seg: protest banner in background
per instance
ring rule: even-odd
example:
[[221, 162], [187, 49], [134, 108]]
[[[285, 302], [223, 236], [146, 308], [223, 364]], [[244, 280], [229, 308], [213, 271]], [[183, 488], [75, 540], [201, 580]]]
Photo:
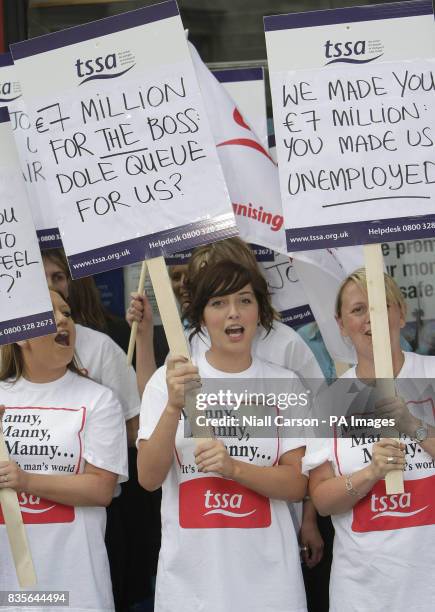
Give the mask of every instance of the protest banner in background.
[[273, 261], [259, 263], [262, 269], [266, 278], [269, 290], [271, 294], [273, 307], [280, 313], [282, 322], [291, 327], [296, 327], [314, 321], [313, 313], [308, 303], [308, 299], [299, 280], [293, 261], [286, 255], [274, 253]]
[[410, 322], [419, 320], [435, 319], [435, 238], [427, 238], [419, 240], [383, 243], [382, 248], [387, 271], [394, 279], [399, 286], [407, 304], [407, 313], [406, 320]]
[[244, 119], [243, 113], [202, 61], [193, 45], [190, 46], [191, 53], [220, 160], [228, 189], [241, 238], [247, 242], [263, 246], [277, 252], [286, 253], [281, 200], [277, 168], [268, 151]]
[[55, 216], [51, 205], [46, 183], [45, 173], [42, 157], [39, 153], [34, 132], [31, 128], [30, 120], [26, 110], [14, 64], [10, 53], [0, 54], [0, 105], [7, 105], [18, 155], [27, 192], [31, 211], [41, 249], [57, 248], [62, 246]]
[[[378, 243], [387, 238], [405, 240], [433, 235], [435, 228], [435, 198], [432, 185], [435, 181], [434, 141], [435, 137], [434, 23], [432, 11], [427, 2], [402, 3], [402, 12], [391, 5], [342, 9], [332, 12], [321, 11], [264, 18], [265, 24], [284, 215], [286, 224], [287, 249], [291, 251], [358, 244]], [[348, 41], [343, 40], [344, 23], [353, 24], [346, 26]], [[409, 31], [419, 31], [419, 37], [409, 37]]]
[[255, 134], [262, 144], [267, 148], [268, 144], [267, 119], [267, 113], [264, 74], [264, 69], [260, 67], [255, 67], [251, 68], [239, 68], [220, 70], [213, 70], [212, 73], [225, 89], [241, 112], [246, 122], [253, 130]]
[[38, 148], [46, 161], [47, 181], [72, 275], [77, 278], [214, 241], [237, 234], [234, 218], [192, 64], [176, 2], [170, 1], [12, 45], [11, 49], [31, 120], [38, 134]]
[[56, 326], [35, 230], [20, 169], [7, 108], [3, 106], [0, 110], [0, 284], [0, 345], [11, 343], [56, 332]]

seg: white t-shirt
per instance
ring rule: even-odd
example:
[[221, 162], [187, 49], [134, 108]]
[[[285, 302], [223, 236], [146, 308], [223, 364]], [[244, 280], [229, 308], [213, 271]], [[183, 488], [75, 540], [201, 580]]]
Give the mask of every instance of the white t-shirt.
[[140, 399], [138, 391], [136, 377], [133, 367], [127, 365], [127, 357], [123, 350], [106, 334], [81, 325], [76, 324], [76, 354], [79, 360], [79, 364], [86, 369], [88, 376], [95, 381], [111, 389], [119, 399], [124, 413], [125, 420], [129, 420], [140, 413]]
[[[312, 351], [298, 333], [286, 325], [278, 321], [274, 321], [272, 331], [267, 335], [263, 327], [258, 327], [254, 340], [252, 350], [253, 355], [266, 362], [294, 371], [301, 380], [315, 394], [325, 380], [323, 373]], [[210, 342], [207, 330], [203, 328], [203, 334], [195, 334], [190, 342], [193, 361], [196, 362], [199, 355], [203, 355], [210, 347]], [[187, 336], [191, 330], [187, 330]]]
[[[335, 532], [333, 559], [330, 582], [330, 612], [380, 612], [386, 610], [397, 612], [427, 612], [434, 607], [435, 593], [435, 461], [417, 443], [406, 436], [401, 437], [406, 446], [407, 469], [404, 473], [405, 494], [386, 496], [384, 480], [379, 481], [367, 495], [348, 512], [332, 516]], [[340, 428], [331, 439], [307, 440], [307, 449], [302, 465], [305, 473], [327, 461], [331, 462], [336, 475], [350, 474], [369, 465], [373, 443], [378, 440], [358, 429], [351, 438], [342, 437]], [[435, 378], [435, 358], [405, 352], [405, 362], [396, 380], [397, 393], [404, 398], [410, 411], [433, 426], [435, 419], [434, 397], [425, 394], [426, 385], [417, 383], [417, 379]], [[341, 378], [356, 378], [354, 366]]]
[[[3, 420], [3, 433], [10, 456], [25, 470], [33, 473], [71, 475], [82, 473], [85, 462], [119, 475], [120, 483], [127, 478], [127, 461], [125, 423], [119, 402], [110, 390], [92, 381], [68, 371], [62, 378], [50, 383], [34, 384], [22, 378], [16, 383], [0, 383], [1, 401], [7, 406]], [[69, 612], [114, 610], [109, 568], [104, 540], [106, 520], [105, 507], [71, 507], [23, 493], [19, 500], [38, 581], [37, 590], [64, 590], [70, 593], [69, 608], [60, 608]], [[18, 585], [3, 518], [0, 511], [0, 590], [20, 590]], [[20, 611], [52, 610], [50, 607], [19, 607]], [[0, 606], [7, 612], [13, 608]]]
[[[255, 612], [302, 612], [306, 610], [305, 595], [301, 572], [298, 544], [286, 502], [264, 497], [241, 485], [218, 475], [197, 473], [194, 459], [195, 439], [184, 437], [184, 424], [181, 418], [177, 431], [174, 460], [162, 487], [162, 544], [159, 558], [155, 608], [156, 612], [227, 612], [235, 610]], [[276, 465], [283, 454], [306, 443], [302, 438], [248, 438], [241, 436], [223, 439], [231, 456], [258, 465]], [[148, 383], [143, 395], [138, 439], [148, 439], [154, 430], [167, 403], [166, 366], [156, 371]], [[203, 356], [198, 359], [198, 368], [204, 384], [205, 379], [226, 378], [254, 379], [293, 378], [293, 387], [299, 390], [298, 381], [293, 373], [255, 358], [250, 368], [238, 374], [228, 374], [212, 368]]]

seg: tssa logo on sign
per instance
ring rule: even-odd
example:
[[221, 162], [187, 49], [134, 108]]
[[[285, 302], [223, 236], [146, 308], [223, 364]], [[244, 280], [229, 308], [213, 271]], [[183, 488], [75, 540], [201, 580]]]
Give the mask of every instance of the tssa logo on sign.
[[7, 103], [11, 102], [17, 99], [21, 96], [21, 91], [20, 86], [18, 82], [5, 82], [0, 84], [0, 103], [4, 102]]
[[122, 51], [124, 52], [112, 53], [92, 58], [86, 59], [76, 59], [75, 66], [77, 75], [80, 80], [79, 85], [82, 85], [90, 80], [116, 78], [121, 76], [133, 68], [135, 64], [135, 60], [133, 54], [129, 51]]
[[325, 57], [328, 60], [325, 65], [336, 63], [347, 63], [360, 64], [372, 62], [383, 55], [383, 46], [380, 40], [367, 41], [363, 40], [356, 41], [336, 42], [329, 40], [324, 43]]

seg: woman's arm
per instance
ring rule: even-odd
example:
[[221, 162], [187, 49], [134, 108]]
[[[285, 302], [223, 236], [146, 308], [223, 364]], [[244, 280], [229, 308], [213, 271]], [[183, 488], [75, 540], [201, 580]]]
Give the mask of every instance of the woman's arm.
[[[169, 472], [173, 459], [175, 439], [180, 415], [185, 403], [184, 398], [187, 382], [192, 388], [192, 383], [198, 382], [199, 376], [198, 369], [189, 362], [185, 357], [177, 356], [168, 358], [166, 379], [168, 391], [168, 398], [167, 403], [156, 426], [149, 439], [139, 441], [137, 462], [139, 483], [147, 490], [152, 491], [160, 487]], [[144, 399], [143, 410], [147, 410], [145, 393]]]
[[293, 502], [302, 500], [306, 492], [307, 484], [307, 478], [301, 474], [301, 461], [304, 454], [304, 447], [299, 448], [289, 451], [282, 455], [277, 466], [257, 466], [231, 458], [222, 441], [218, 440], [209, 440], [198, 445], [195, 454], [195, 459], [199, 471], [204, 473], [213, 472], [220, 474], [226, 478], [234, 480], [264, 496]]
[[107, 506], [111, 503], [118, 475], [86, 463], [82, 474], [70, 476], [60, 475], [46, 475], [29, 473], [24, 471], [13, 461], [0, 463], [0, 488], [10, 488], [18, 492], [23, 492], [59, 503], [72, 506]]
[[[311, 499], [320, 515], [325, 516], [344, 513], [352, 509], [354, 505], [370, 491], [376, 483], [390, 471], [404, 468], [405, 462], [404, 445], [393, 440], [384, 439], [374, 445], [371, 464], [347, 477], [345, 475], [335, 476], [331, 462], [326, 462], [310, 471], [309, 487]], [[351, 484], [351, 489], [346, 488], [346, 482]], [[395, 462], [390, 464], [389, 458], [393, 458]]]

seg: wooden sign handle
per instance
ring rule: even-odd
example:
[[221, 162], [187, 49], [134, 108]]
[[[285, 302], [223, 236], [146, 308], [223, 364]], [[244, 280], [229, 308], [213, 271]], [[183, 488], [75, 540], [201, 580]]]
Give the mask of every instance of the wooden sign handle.
[[[16, 571], [17, 577], [20, 587], [27, 588], [35, 586], [37, 581], [30, 550], [16, 492], [11, 489], [0, 489], [0, 502], [6, 527], [8, 537]], [[0, 461], [9, 461], [9, 457], [1, 428], [1, 419], [0, 421]]]
[[[380, 379], [377, 383], [377, 388], [380, 392], [380, 397], [392, 397], [396, 396], [392, 358], [384, 278], [384, 267], [381, 244], [364, 245], [364, 252], [369, 306], [375, 371], [376, 378]], [[386, 475], [385, 481], [386, 485], [386, 491], [388, 495], [404, 492], [403, 471], [395, 470]], [[398, 432], [394, 431], [391, 437], [399, 441]]]
[[[170, 351], [174, 355], [181, 355], [191, 360], [189, 347], [180, 318], [179, 312], [164, 258], [161, 256], [159, 257], [147, 260], [148, 269], [156, 298], [162, 322], [164, 328]], [[191, 428], [192, 434], [195, 438], [214, 438], [213, 433], [210, 427], [197, 426], [196, 419], [199, 414], [196, 407], [196, 391], [186, 392], [186, 402], [184, 410], [189, 422]]]
[[[138, 323], [135, 320], [132, 324], [131, 329], [128, 349], [127, 356], [127, 364], [130, 366], [132, 362], [136, 340]], [[137, 292], [141, 295], [143, 294], [147, 270], [146, 260], [142, 262], [140, 275]]]

